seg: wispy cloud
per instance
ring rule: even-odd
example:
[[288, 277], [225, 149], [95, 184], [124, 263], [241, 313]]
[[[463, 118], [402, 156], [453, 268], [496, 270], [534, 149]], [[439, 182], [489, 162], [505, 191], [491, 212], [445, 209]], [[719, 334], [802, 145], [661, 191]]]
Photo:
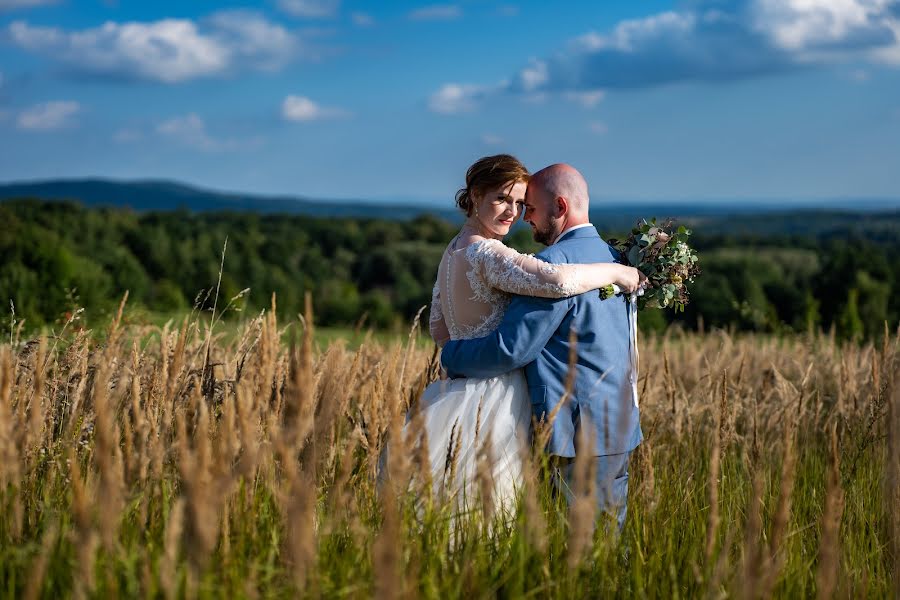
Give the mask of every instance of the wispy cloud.
[[443, 86], [429, 98], [428, 106], [431, 111], [442, 114], [455, 114], [469, 112], [475, 109], [479, 100], [489, 93], [487, 87], [470, 84], [462, 84], [450, 83]]
[[37, 131], [52, 131], [74, 126], [74, 117], [81, 109], [80, 103], [73, 101], [51, 101], [35, 105], [19, 113], [17, 120], [17, 127], [22, 130]]
[[353, 24], [359, 27], [371, 27], [375, 25], [375, 20], [373, 16], [367, 13], [359, 12], [353, 12], [350, 16], [351, 20]]
[[3, 11], [35, 7], [56, 4], [58, 0], [0, 0], [0, 11]]
[[279, 0], [278, 5], [281, 10], [295, 17], [308, 18], [330, 18], [336, 16], [340, 8], [340, 0]]
[[602, 99], [601, 90], [645, 88], [683, 82], [717, 83], [758, 77], [792, 70], [813, 68], [854, 61], [870, 62], [900, 66], [900, 0], [693, 0], [685, 10], [663, 12], [640, 19], [624, 20], [607, 32], [589, 32], [574, 39], [554, 55], [531, 61], [526, 67], [503, 83], [481, 88], [493, 90], [493, 94], [512, 94], [533, 97], [537, 94], [561, 94], [586, 106], [594, 105]]
[[163, 137], [177, 142], [188, 147], [205, 152], [222, 152], [238, 150], [244, 148], [258, 146], [263, 141], [259, 138], [243, 141], [230, 138], [220, 138], [212, 136], [207, 130], [204, 120], [194, 112], [189, 114], [172, 118], [159, 123], [156, 128], [156, 132]]
[[138, 129], [134, 128], [123, 128], [118, 130], [114, 133], [112, 138], [114, 142], [122, 144], [135, 143], [141, 141], [144, 137], [142, 132]]
[[289, 95], [282, 101], [281, 112], [282, 118], [287, 121], [296, 122], [307, 122], [333, 118], [337, 118], [349, 116], [348, 112], [342, 109], [333, 107], [323, 107], [305, 96]]
[[430, 5], [411, 11], [408, 16], [411, 20], [422, 21], [442, 21], [459, 19], [462, 15], [462, 10], [460, 6], [455, 4], [443, 4], [439, 5]]
[[596, 135], [605, 135], [608, 131], [608, 127], [605, 122], [599, 121], [594, 121], [588, 124], [588, 128], [590, 132]]
[[574, 92], [576, 91], [567, 92], [563, 95], [567, 100], [579, 104], [585, 108], [594, 108], [605, 98], [605, 92], [601, 90], [590, 90], [592, 91]]
[[[8, 111], [7, 111], [0, 107], [0, 121], [5, 121], [9, 115]], [[0, 93], [2, 93], [4, 82], [4, 77], [2, 72], [0, 72]], [[2, 102], [2, 96], [0, 96], [0, 102]]]
[[245, 11], [227, 11], [214, 14], [199, 23], [185, 19], [166, 19], [150, 22], [107, 22], [99, 27], [76, 31], [68, 31], [55, 27], [33, 26], [25, 21], [15, 21], [7, 27], [8, 38], [19, 47], [48, 57], [63, 64], [74, 72], [103, 76], [122, 80], [139, 79], [170, 83], [176, 83], [202, 77], [221, 75], [239, 69], [277, 69], [295, 57], [301, 48], [295, 35], [257, 13]]
[[530, 93], [542, 89], [549, 79], [548, 67], [546, 61], [532, 60], [531, 64], [519, 72], [516, 83], [517, 87], [522, 91]]
[[492, 134], [484, 134], [480, 137], [483, 144], [491, 146], [496, 146], [500, 145], [504, 143], [504, 139], [498, 135]]
[[218, 12], [208, 18], [206, 23], [211, 31], [210, 35], [226, 48], [230, 58], [231, 65], [236, 68], [248, 67], [269, 70], [277, 69], [291, 61], [294, 56], [303, 49], [300, 40], [283, 26], [272, 22], [257, 13], [240, 10]]
[[859, 68], [860, 69], [854, 69], [846, 73], [846, 77], [852, 82], [860, 84], [868, 82], [871, 78], [871, 74], [867, 70]]

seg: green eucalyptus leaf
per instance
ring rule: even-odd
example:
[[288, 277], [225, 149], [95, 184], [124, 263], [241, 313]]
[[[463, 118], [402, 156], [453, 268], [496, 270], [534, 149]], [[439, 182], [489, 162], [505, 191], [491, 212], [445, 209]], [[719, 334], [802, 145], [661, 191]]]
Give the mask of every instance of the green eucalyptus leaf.
[[639, 264], [640, 254], [640, 248], [637, 246], [633, 246], [629, 251], [627, 257], [629, 264], [633, 266]]

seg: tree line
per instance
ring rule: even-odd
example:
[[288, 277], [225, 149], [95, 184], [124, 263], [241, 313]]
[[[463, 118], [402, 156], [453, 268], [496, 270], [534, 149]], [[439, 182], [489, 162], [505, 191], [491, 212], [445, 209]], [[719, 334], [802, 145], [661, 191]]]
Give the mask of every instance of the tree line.
[[[77, 203], [19, 200], [0, 203], [0, 301], [14, 304], [16, 317], [34, 328], [57, 323], [82, 306], [87, 321], [105, 319], [127, 289], [130, 303], [154, 312], [175, 314], [211, 306], [226, 237], [227, 241], [218, 306], [232, 299], [247, 312], [268, 307], [275, 291], [279, 313], [292, 317], [301, 311], [305, 292], [313, 294], [317, 322], [324, 325], [360, 325], [384, 329], [401, 329], [429, 301], [439, 259], [458, 226], [428, 215], [404, 221], [371, 218], [343, 219], [239, 213], [194, 213], [186, 211], [138, 213], [125, 209], [84, 207]], [[900, 218], [869, 237], [856, 229], [834, 229], [818, 235], [789, 233], [757, 234], [704, 234], [702, 225], [696, 228], [692, 240], [699, 253], [703, 272], [691, 288], [692, 300], [683, 314], [645, 310], [640, 319], [642, 328], [661, 330], [674, 320], [690, 328], [730, 328], [735, 330], [777, 332], [833, 328], [841, 338], [878, 337], [886, 320], [893, 329], [900, 319]], [[507, 240], [513, 247], [532, 252], [539, 250], [526, 228], [518, 228]], [[607, 237], [623, 233], [600, 231]]]

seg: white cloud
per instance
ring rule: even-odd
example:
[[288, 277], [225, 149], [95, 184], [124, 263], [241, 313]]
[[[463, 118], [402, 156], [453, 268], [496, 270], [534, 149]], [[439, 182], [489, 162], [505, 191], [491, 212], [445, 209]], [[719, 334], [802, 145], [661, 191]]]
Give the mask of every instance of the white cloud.
[[327, 18], [334, 17], [340, 9], [340, 0], [279, 0], [278, 5], [281, 10], [295, 17], [308, 18]]
[[412, 20], [423, 21], [454, 20], [462, 17], [462, 10], [460, 6], [453, 4], [445, 4], [441, 5], [430, 5], [411, 11], [408, 16]]
[[244, 143], [234, 139], [222, 139], [216, 138], [209, 134], [202, 118], [195, 113], [191, 113], [186, 115], [177, 117], [161, 122], [156, 128], [157, 134], [192, 148], [206, 152], [212, 152], [233, 151], [245, 146], [255, 146], [261, 143], [261, 139], [254, 139]]
[[597, 135], [605, 135], [608, 131], [608, 126], [604, 122], [598, 121], [592, 121], [588, 126], [589, 131]]
[[276, 69], [288, 63], [301, 47], [296, 37], [282, 26], [271, 22], [256, 13], [238, 10], [216, 13], [208, 19], [213, 31], [212, 36], [230, 52], [234, 62], [246, 62], [263, 69]]
[[375, 25], [375, 21], [374, 17], [369, 14], [361, 12], [355, 12], [350, 15], [352, 23], [359, 27], [370, 27]]
[[885, 45], [884, 47], [878, 48], [872, 51], [872, 55], [875, 60], [893, 65], [900, 65], [900, 13], [896, 17], [885, 24], [891, 31], [894, 37], [895, 42], [891, 45]]
[[502, 137], [492, 134], [483, 134], [481, 138], [482, 143], [486, 145], [495, 146], [500, 145], [504, 143], [504, 139]]
[[603, 83], [602, 87], [636, 87], [678, 81], [717, 81], [746, 78], [798, 68], [827, 65], [855, 59], [900, 63], [900, 2], [893, 0], [700, 0], [694, 3], [695, 10], [663, 13], [642, 19], [621, 22], [609, 35], [592, 33], [585, 36], [550, 69], [554, 81], [591, 80]]
[[35, 131], [51, 131], [69, 127], [74, 124], [73, 118], [81, 109], [79, 103], [74, 101], [52, 101], [35, 105], [23, 111], [18, 115], [17, 126], [21, 129]]
[[99, 27], [77, 31], [67, 31], [54, 27], [33, 26], [24, 21], [15, 21], [6, 28], [9, 39], [21, 48], [45, 55], [65, 64], [73, 70], [120, 79], [138, 79], [175, 83], [197, 78], [224, 74], [230, 70], [242, 68], [274, 69], [289, 61], [300, 49], [296, 37], [281, 26], [270, 22], [256, 13], [244, 11], [229, 11], [214, 14], [200, 25], [188, 19], [167, 19], [151, 22], [107, 22]]
[[191, 113], [185, 116], [177, 117], [164, 121], [157, 126], [157, 132], [164, 136], [181, 141], [190, 145], [202, 147], [207, 147], [214, 145], [212, 140], [207, 134], [204, 121], [195, 113]]
[[0, 11], [12, 10], [24, 8], [29, 8], [55, 4], [58, 0], [0, 0]]
[[[900, 66], [900, 0], [691, 0], [680, 5], [684, 7], [638, 19], [623, 20], [606, 32], [588, 31], [549, 56], [533, 60], [510, 79], [492, 86], [473, 84], [468, 89], [483, 90], [480, 100], [492, 95], [513, 94], [533, 103], [555, 93], [590, 108], [602, 100], [604, 90], [654, 87], [674, 83], [718, 83], [838, 64], [883, 63]], [[447, 100], [451, 108], [457, 104], [470, 110], [473, 104], [464, 90], [450, 83], [432, 96], [432, 103]], [[460, 112], [448, 109], [440, 112]]]
[[572, 91], [564, 93], [564, 97], [568, 100], [581, 105], [586, 108], [594, 108], [602, 101], [605, 96], [605, 92], [601, 90], [593, 90], [591, 91], [578, 92]]
[[882, 24], [886, 8], [891, 4], [891, 0], [757, 0], [751, 4], [752, 22], [754, 27], [768, 36], [780, 47], [792, 51], [803, 50], [836, 43], [841, 44], [854, 34], [875, 33]]
[[455, 114], [474, 110], [478, 101], [486, 92], [486, 87], [474, 85], [449, 83], [443, 86], [429, 98], [428, 107], [434, 112], [444, 114]]
[[543, 61], [533, 60], [531, 64], [520, 72], [518, 79], [522, 90], [526, 92], [532, 92], [540, 88], [547, 82], [549, 77], [548, 72], [547, 63]]
[[171, 83], [224, 71], [229, 66], [229, 49], [211, 37], [202, 35], [193, 22], [187, 20], [167, 19], [151, 23], [119, 23], [108, 22], [98, 28], [70, 33], [52, 27], [33, 27], [22, 21], [13, 22], [8, 29], [13, 42], [25, 49], [50, 54], [86, 71], [123, 77], [132, 76]]
[[548, 99], [548, 93], [544, 92], [537, 92], [535, 93], [531, 93], [521, 96], [521, 101], [527, 104], [536, 105], [542, 105], [546, 103]]
[[497, 8], [497, 15], [505, 17], [511, 17], [518, 16], [520, 12], [519, 7], [514, 5], [502, 5]]
[[113, 141], [123, 144], [134, 143], [143, 140], [143, 134], [140, 130], [132, 128], [123, 128], [116, 131], [113, 135]]
[[283, 119], [294, 122], [306, 122], [338, 117], [349, 116], [349, 113], [341, 109], [332, 107], [323, 107], [306, 97], [293, 95], [288, 95], [282, 103], [281, 114]]

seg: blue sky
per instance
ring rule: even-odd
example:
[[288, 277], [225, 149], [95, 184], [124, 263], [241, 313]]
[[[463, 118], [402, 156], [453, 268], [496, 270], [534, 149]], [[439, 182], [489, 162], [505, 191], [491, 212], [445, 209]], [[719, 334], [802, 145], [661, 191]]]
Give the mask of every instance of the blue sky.
[[0, 0], [0, 181], [69, 176], [173, 179], [220, 189], [337, 199], [416, 200], [450, 204], [469, 164], [484, 154], [512, 152], [534, 170], [554, 162], [569, 162], [586, 174], [594, 197], [622, 200], [704, 200], [793, 199], [807, 202], [832, 197], [900, 197], [900, 0], [797, 0], [575, 1], [471, 0], [454, 3], [275, 0], [254, 3], [102, 0]]

